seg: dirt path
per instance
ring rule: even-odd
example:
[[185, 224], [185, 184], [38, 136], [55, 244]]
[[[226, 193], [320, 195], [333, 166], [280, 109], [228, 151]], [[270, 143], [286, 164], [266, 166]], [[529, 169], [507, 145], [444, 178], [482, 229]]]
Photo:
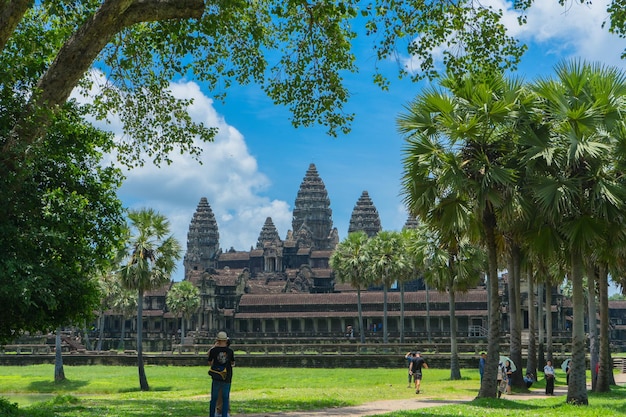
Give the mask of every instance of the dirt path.
[[[336, 408], [331, 408], [311, 411], [266, 413], [238, 415], [233, 413], [232, 417], [322, 417], [361, 417], [387, 413], [400, 410], [414, 409], [432, 407], [455, 404], [460, 404], [471, 401], [474, 398], [470, 398], [455, 400], [436, 400], [417, 395], [409, 399], [376, 401], [355, 406]], [[518, 394], [509, 395], [502, 398], [510, 398], [516, 400], [525, 400], [541, 398], [546, 398], [543, 389], [531, 389], [530, 393]], [[626, 385], [626, 373], [615, 374], [616, 383], [619, 385]], [[555, 388], [554, 396], [565, 396], [567, 393], [567, 386], [559, 386]]]

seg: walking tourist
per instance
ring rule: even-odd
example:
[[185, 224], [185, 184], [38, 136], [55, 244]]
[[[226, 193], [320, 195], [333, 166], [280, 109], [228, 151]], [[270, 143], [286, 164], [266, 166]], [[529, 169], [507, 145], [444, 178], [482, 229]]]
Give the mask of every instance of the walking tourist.
[[411, 364], [415, 354], [415, 352], [411, 351], [405, 355], [405, 359], [407, 359], [407, 364], [408, 370], [407, 368], [408, 376], [408, 384], [407, 388], [411, 388], [412, 386], [413, 377], [411, 371]]
[[504, 366], [505, 366], [506, 382], [507, 380], [506, 389], [506, 393], [510, 395], [511, 394], [512, 384], [512, 371], [511, 362], [508, 360], [506, 360]]
[[229, 409], [229, 398], [233, 372], [232, 368], [235, 364], [234, 352], [228, 345], [228, 337], [226, 332], [220, 331], [217, 335], [215, 346], [210, 349], [208, 354], [209, 370], [209, 374], [212, 378], [210, 409], [210, 417], [216, 417], [217, 398], [221, 396], [222, 402], [222, 412], [227, 413]]
[[421, 352], [416, 352], [411, 362], [410, 369], [410, 373], [413, 377], [415, 381], [415, 393], [418, 394], [420, 393], [420, 389], [422, 376], [422, 369], [428, 369], [428, 366], [426, 362], [421, 356]]
[[549, 359], [544, 367], [544, 372], [546, 383], [545, 390], [545, 394], [548, 395], [554, 395], [554, 387], [555, 373], [554, 369], [550, 360]]
[[479, 366], [479, 371], [481, 383], [482, 383], [486, 361], [486, 351], [485, 353], [484, 351], [480, 353]]
[[[230, 407], [226, 414], [222, 414], [223, 403], [222, 402], [222, 396], [221, 389], [218, 393], [217, 397], [216, 412], [216, 417], [229, 417], [230, 413]], [[230, 347], [231, 343], [230, 338], [227, 338], [226, 346]]]
[[506, 390], [506, 386], [507, 382], [506, 377], [506, 371], [503, 363], [500, 362], [498, 365], [497, 376], [497, 397], [501, 399], [502, 392], [503, 394]]

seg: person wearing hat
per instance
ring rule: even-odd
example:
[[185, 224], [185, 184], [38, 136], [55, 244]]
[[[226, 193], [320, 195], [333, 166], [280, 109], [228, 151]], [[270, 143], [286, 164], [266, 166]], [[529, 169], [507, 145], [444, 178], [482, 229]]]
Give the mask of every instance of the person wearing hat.
[[235, 365], [234, 351], [228, 346], [228, 337], [225, 331], [220, 331], [217, 335], [215, 346], [210, 349], [208, 354], [209, 370], [209, 374], [212, 378], [210, 409], [210, 417], [215, 417], [218, 397], [222, 398], [222, 412], [229, 410], [229, 398], [233, 372], [232, 369]]
[[405, 359], [407, 359], [408, 371], [408, 384], [407, 388], [411, 388], [412, 384], [413, 377], [411, 371], [411, 364], [415, 354], [415, 352], [411, 351], [405, 355]]
[[421, 356], [421, 352], [416, 352], [410, 366], [410, 374], [413, 375], [415, 382], [415, 393], [418, 394], [420, 393], [420, 388], [422, 376], [422, 369], [428, 369], [428, 366], [426, 362]]

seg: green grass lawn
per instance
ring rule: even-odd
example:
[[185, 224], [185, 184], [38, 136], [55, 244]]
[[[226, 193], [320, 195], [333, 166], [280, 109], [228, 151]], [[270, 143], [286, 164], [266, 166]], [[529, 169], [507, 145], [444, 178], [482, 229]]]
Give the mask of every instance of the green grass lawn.
[[[19, 402], [19, 412], [14, 416], [31, 417], [159, 417], [165, 416], [192, 417], [208, 415], [210, 382], [206, 367], [177, 367], [147, 366], [146, 371], [151, 391], [140, 392], [136, 367], [104, 366], [64, 366], [66, 381], [59, 383], [53, 382], [54, 365], [34, 365], [21, 367], [0, 367], [0, 396], [10, 403]], [[397, 369], [381, 369], [235, 368], [231, 397], [233, 414], [304, 410], [355, 405], [377, 400], [416, 398], [413, 390], [407, 388], [406, 370], [401, 367]], [[515, 401], [514, 396], [506, 399], [484, 399], [461, 405], [392, 413], [393, 416], [510, 416], [520, 414], [545, 417], [569, 415], [582, 417], [626, 415], [626, 387], [615, 387], [610, 394], [589, 394], [591, 407], [575, 407], [564, 404], [564, 398], [550, 398], [528, 401]], [[442, 399], [470, 399], [475, 397], [479, 388], [479, 378], [476, 370], [463, 370], [461, 381], [449, 381], [450, 370], [428, 369], [424, 373], [420, 398]], [[565, 383], [564, 375], [557, 374], [557, 385]], [[543, 386], [542, 380], [533, 387]], [[39, 402], [27, 404], [33, 399]]]

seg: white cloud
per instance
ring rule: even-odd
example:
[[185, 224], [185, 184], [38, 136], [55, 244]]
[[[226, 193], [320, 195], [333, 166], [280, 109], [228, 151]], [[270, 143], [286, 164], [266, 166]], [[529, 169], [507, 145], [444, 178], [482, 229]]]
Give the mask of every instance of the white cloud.
[[[266, 218], [271, 217], [282, 238], [291, 226], [291, 213], [289, 205], [285, 201], [273, 200], [261, 194], [271, 186], [269, 179], [263, 173], [259, 172], [256, 159], [250, 154], [243, 136], [236, 128], [229, 126], [225, 119], [216, 112], [211, 99], [202, 93], [198, 85], [193, 82], [171, 83], [172, 94], [179, 99], [193, 99], [194, 103], [188, 109], [194, 121], [220, 128], [213, 143], [197, 143], [203, 150], [200, 160], [202, 164], [187, 155], [171, 154], [172, 164], [159, 167], [148, 165], [125, 172], [127, 178], [118, 193], [123, 202], [131, 208], [151, 207], [170, 219], [173, 233], [185, 250], [189, 225], [201, 197], [206, 197], [215, 215], [220, 236], [220, 245], [225, 251], [232, 247], [238, 250], [246, 250], [255, 245]], [[117, 135], [121, 134], [120, 123], [114, 119], [110, 125], [99, 124], [102, 129], [112, 130]], [[175, 275], [176, 280], [182, 279], [184, 272], [181, 262]]]
[[600, 61], [604, 63], [624, 67], [624, 62], [619, 58], [626, 45], [626, 40], [620, 38], [609, 33], [607, 28], [602, 27], [603, 22], [608, 21], [607, 7], [610, 0], [597, 0], [590, 4], [580, 4], [576, 2], [570, 2], [565, 6], [561, 6], [557, 0], [536, 0], [527, 12], [527, 24], [519, 25], [517, 19], [519, 12], [512, 9], [512, 2], [503, 0], [482, 0], [482, 5], [490, 5], [497, 9], [503, 10], [503, 22], [506, 26], [509, 34], [544, 50], [544, 53], [549, 53], [560, 58], [580, 57], [590, 61]]
[[[506, 26], [508, 34], [526, 43], [532, 43], [534, 48], [541, 48], [544, 54], [551, 55], [558, 59], [575, 58], [579, 57], [591, 61], [597, 61], [610, 65], [624, 67], [624, 62], [620, 57], [626, 47], [626, 40], [615, 35], [609, 33], [607, 28], [601, 27], [604, 22], [609, 23], [607, 9], [610, 0], [597, 0], [590, 4], [580, 4], [576, 2], [570, 2], [565, 6], [561, 6], [557, 0], [536, 0], [527, 12], [527, 24], [519, 25], [518, 18], [521, 12], [514, 10], [511, 0], [481, 0], [480, 4], [486, 7], [490, 6], [497, 10], [503, 10], [502, 23]], [[401, 56], [398, 61], [411, 73], [418, 71], [421, 63], [416, 57]], [[436, 47], [432, 52], [437, 64], [441, 65], [444, 47]]]

